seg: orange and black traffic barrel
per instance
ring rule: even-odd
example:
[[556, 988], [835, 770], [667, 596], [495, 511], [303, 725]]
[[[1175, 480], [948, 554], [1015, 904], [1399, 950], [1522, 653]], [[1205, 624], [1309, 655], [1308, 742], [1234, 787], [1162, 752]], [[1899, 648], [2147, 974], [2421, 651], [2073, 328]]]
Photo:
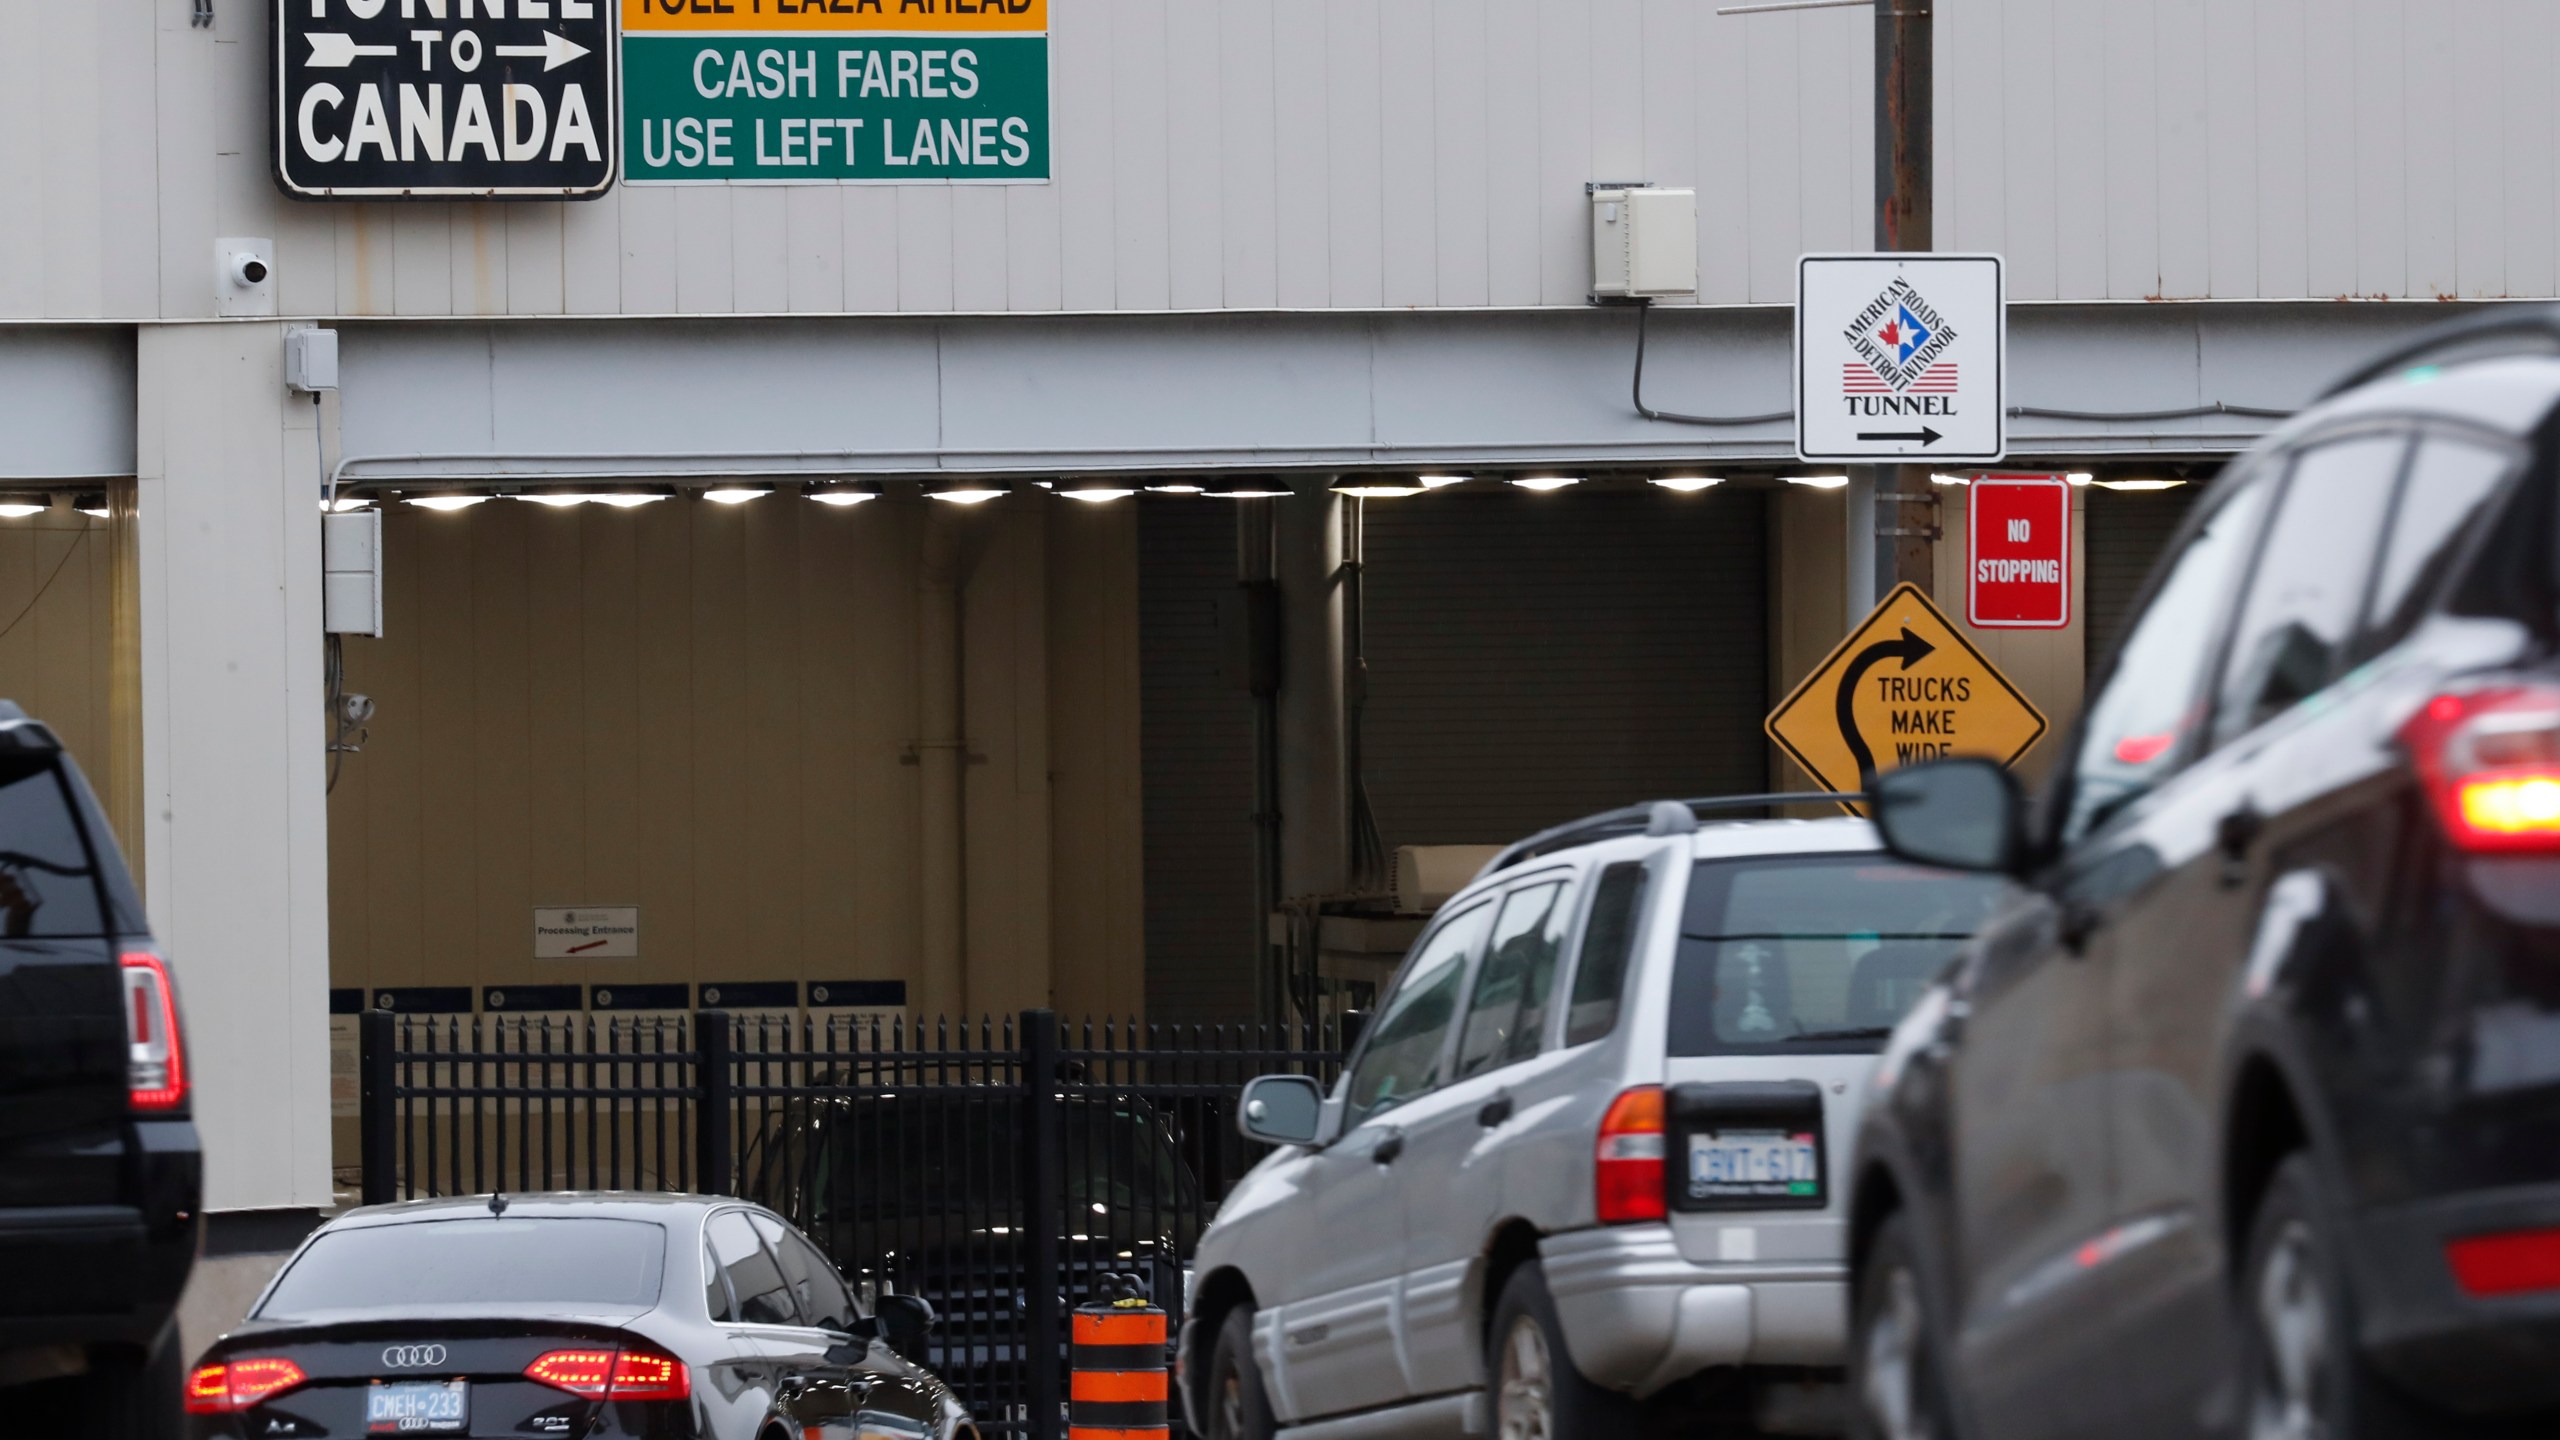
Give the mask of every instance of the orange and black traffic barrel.
[[1089, 1303], [1077, 1309], [1072, 1318], [1068, 1440], [1164, 1440], [1169, 1435], [1166, 1312], [1139, 1296]]

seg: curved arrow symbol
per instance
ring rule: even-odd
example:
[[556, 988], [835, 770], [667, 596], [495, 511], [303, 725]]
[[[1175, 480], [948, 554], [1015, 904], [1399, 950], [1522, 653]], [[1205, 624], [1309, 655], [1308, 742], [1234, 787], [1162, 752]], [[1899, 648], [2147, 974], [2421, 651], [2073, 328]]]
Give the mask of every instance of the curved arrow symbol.
[[1885, 660], [1898, 658], [1904, 671], [1933, 652], [1935, 647], [1905, 626], [1898, 640], [1877, 641], [1861, 650], [1849, 663], [1836, 689], [1836, 716], [1840, 733], [1858, 767], [1862, 787], [1875, 772], [1874, 755], [1857, 728], [1854, 705], [1857, 687], [1867, 671]]
[[545, 31], [541, 45], [493, 45], [493, 53], [502, 57], [541, 58], [546, 73], [589, 53], [588, 49], [555, 32]]

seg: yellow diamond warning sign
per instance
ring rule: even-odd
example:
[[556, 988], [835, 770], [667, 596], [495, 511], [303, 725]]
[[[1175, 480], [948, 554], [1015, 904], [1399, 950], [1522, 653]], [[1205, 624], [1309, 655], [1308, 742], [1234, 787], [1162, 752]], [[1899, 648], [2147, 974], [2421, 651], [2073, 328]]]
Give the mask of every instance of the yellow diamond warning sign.
[[2014, 765], [2048, 728], [2046, 719], [1918, 588], [1906, 583], [1896, 588], [1768, 717], [1765, 731], [1823, 787], [1834, 792], [1858, 792], [1868, 773], [1948, 755], [1983, 755]]

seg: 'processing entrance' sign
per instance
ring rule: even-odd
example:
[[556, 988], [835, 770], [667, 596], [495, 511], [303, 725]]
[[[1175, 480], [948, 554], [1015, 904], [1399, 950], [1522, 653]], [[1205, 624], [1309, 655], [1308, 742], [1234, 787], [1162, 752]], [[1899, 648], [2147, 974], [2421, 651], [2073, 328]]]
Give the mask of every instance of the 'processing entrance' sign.
[[642, 183], [793, 182], [915, 183], [926, 182], [1037, 183], [1050, 179], [1050, 77], [1046, 0], [622, 0], [626, 182]]

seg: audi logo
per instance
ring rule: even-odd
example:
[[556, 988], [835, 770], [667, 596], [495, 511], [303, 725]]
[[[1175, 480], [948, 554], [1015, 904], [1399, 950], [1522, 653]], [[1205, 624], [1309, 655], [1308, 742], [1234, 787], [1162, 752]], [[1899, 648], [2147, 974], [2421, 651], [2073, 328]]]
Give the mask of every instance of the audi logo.
[[448, 1353], [445, 1346], [438, 1344], [389, 1346], [382, 1352], [381, 1361], [386, 1368], [417, 1368], [439, 1366], [445, 1363]]

